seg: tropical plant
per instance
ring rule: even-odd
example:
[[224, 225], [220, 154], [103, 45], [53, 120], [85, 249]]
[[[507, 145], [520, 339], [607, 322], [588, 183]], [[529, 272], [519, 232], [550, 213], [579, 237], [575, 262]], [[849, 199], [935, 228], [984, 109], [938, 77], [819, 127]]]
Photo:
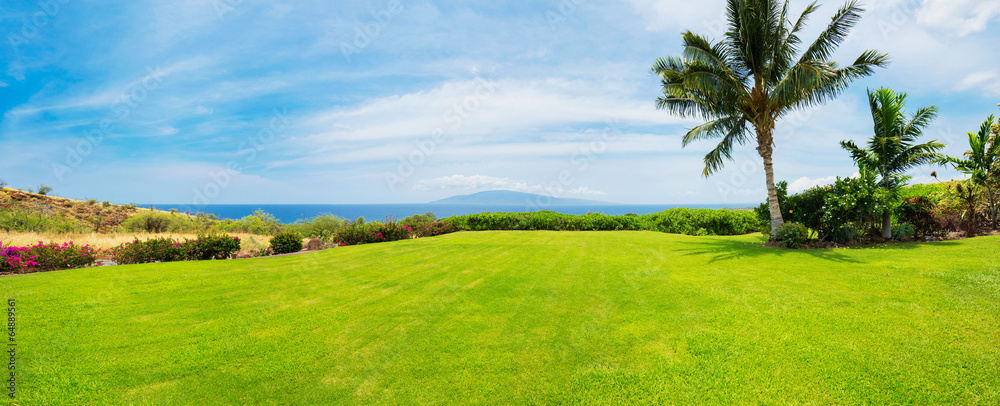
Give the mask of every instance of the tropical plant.
[[[874, 74], [874, 68], [887, 66], [888, 55], [869, 50], [864, 52], [851, 65], [843, 67], [830, 60], [834, 52], [846, 38], [864, 11], [855, 0], [850, 1], [837, 12], [830, 23], [796, 60], [803, 43], [799, 37], [809, 17], [819, 8], [816, 3], [810, 4], [793, 24], [789, 18], [789, 3], [776, 0], [728, 0], [728, 30], [721, 41], [714, 43], [689, 31], [683, 34], [684, 56], [657, 59], [651, 70], [661, 78], [663, 94], [657, 101], [658, 108], [683, 117], [694, 116], [708, 121], [687, 132], [683, 140], [684, 146], [699, 140], [722, 138], [717, 147], [705, 156], [704, 177], [719, 171], [731, 157], [734, 146], [754, 142], [765, 168], [772, 236], [783, 221], [774, 182], [772, 155], [775, 146], [774, 133], [776, 121], [793, 111], [822, 104], [837, 97], [855, 80]], [[756, 132], [751, 136], [750, 125]]]
[[957, 170], [970, 176], [970, 181], [984, 188], [987, 192], [990, 210], [990, 221], [993, 229], [997, 229], [997, 205], [995, 191], [997, 185], [1000, 180], [1000, 143], [1000, 127], [994, 125], [995, 118], [992, 114], [982, 125], [978, 133], [968, 133], [970, 149], [964, 154], [964, 158], [946, 157], [940, 161], [944, 164], [952, 164]]
[[874, 135], [869, 141], [865, 149], [860, 148], [852, 141], [842, 141], [841, 146], [850, 153], [859, 169], [872, 171], [880, 176], [878, 184], [884, 191], [882, 205], [882, 238], [892, 238], [891, 223], [891, 207], [893, 202], [899, 200], [899, 189], [910, 179], [903, 174], [914, 167], [937, 162], [943, 157], [939, 152], [945, 146], [935, 140], [921, 144], [914, 143], [923, 133], [924, 128], [930, 124], [937, 115], [937, 109], [933, 106], [920, 108], [912, 117], [907, 118], [903, 110], [907, 97], [906, 93], [897, 93], [890, 89], [881, 88], [873, 92], [868, 91], [871, 112], [874, 122]]

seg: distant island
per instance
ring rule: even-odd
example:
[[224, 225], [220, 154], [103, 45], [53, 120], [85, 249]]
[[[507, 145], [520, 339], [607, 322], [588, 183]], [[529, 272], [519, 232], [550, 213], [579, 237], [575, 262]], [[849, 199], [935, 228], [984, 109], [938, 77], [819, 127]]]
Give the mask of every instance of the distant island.
[[459, 195], [431, 202], [429, 204], [465, 204], [498, 205], [521, 205], [539, 202], [544, 202], [549, 205], [566, 206], [607, 205], [618, 205], [618, 203], [580, 199], [560, 198], [555, 198], [543, 195], [503, 190], [496, 190], [494, 191], [486, 191], [468, 195]]

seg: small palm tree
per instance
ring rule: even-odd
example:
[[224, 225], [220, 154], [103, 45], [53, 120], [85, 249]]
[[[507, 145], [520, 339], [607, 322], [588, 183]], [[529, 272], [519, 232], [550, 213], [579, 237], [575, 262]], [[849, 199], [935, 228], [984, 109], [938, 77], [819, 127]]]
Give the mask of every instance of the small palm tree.
[[909, 178], [903, 175], [913, 167], [939, 162], [943, 157], [938, 151], [944, 148], [943, 144], [933, 141], [921, 144], [914, 144], [923, 133], [923, 129], [937, 117], [937, 109], [933, 106], [921, 108], [912, 117], [907, 118], [903, 111], [907, 94], [898, 94], [890, 89], [882, 88], [874, 92], [868, 91], [870, 106], [874, 122], [874, 136], [869, 140], [867, 149], [861, 149], [853, 141], [841, 141], [842, 147], [848, 151], [860, 169], [873, 171], [881, 176], [878, 185], [887, 192], [883, 204], [883, 215], [882, 234], [883, 238], [891, 238], [891, 202], [898, 198], [898, 190]]
[[717, 147], [705, 156], [704, 176], [709, 176], [723, 167], [726, 161], [732, 161], [731, 154], [735, 145], [753, 142], [764, 163], [767, 184], [772, 236], [783, 222], [774, 180], [772, 156], [775, 145], [773, 135], [776, 121], [792, 111], [822, 104], [838, 96], [855, 80], [873, 74], [875, 67], [884, 67], [888, 62], [888, 56], [874, 51], [866, 51], [851, 65], [843, 67], [830, 60], [833, 53], [845, 39], [864, 11], [855, 0], [850, 1], [837, 12], [830, 23], [817, 39], [800, 53], [802, 42], [798, 36], [810, 15], [818, 9], [817, 3], [811, 3], [794, 23], [789, 20], [789, 2], [776, 0], [728, 0], [729, 29], [721, 41], [714, 43], [689, 31], [683, 34], [684, 56], [658, 59], [651, 70], [661, 78], [663, 94], [657, 101], [658, 108], [683, 117], [694, 116], [708, 121], [688, 132], [683, 140], [684, 147], [697, 140], [722, 138]]
[[969, 175], [972, 182], [986, 188], [989, 197], [990, 213], [992, 228], [997, 229], [997, 206], [994, 188], [1000, 180], [1000, 132], [1000, 128], [994, 125], [995, 117], [991, 115], [982, 125], [978, 133], [968, 133], [970, 150], [965, 153], [963, 158], [945, 157], [940, 162], [944, 164], [951, 164], [959, 171]]

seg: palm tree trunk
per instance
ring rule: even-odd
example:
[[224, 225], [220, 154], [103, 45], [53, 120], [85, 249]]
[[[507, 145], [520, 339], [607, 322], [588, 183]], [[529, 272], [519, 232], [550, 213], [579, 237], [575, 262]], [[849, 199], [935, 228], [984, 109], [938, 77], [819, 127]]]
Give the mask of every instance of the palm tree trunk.
[[987, 183], [987, 190], [989, 197], [990, 201], [991, 217], [992, 229], [997, 229], [997, 218], [995, 197], [991, 187]]
[[761, 154], [763, 158], [764, 162], [768, 192], [768, 201], [771, 220], [771, 240], [774, 240], [777, 233], [777, 229], [784, 223], [778, 199], [777, 191], [774, 180], [772, 156], [770, 148], [766, 148]]
[[892, 239], [891, 222], [891, 212], [889, 209], [885, 209], [883, 216], [882, 227], [882, 237], [885, 239]]

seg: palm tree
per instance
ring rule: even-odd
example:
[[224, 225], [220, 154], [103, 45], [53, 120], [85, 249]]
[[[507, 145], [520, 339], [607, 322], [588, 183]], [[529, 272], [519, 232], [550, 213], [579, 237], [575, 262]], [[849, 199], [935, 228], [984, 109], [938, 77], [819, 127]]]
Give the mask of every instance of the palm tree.
[[[789, 19], [789, 2], [776, 0], [728, 0], [728, 31], [720, 42], [714, 43], [689, 31], [683, 34], [684, 56], [657, 59], [652, 69], [661, 79], [663, 94], [657, 101], [658, 108], [683, 117], [694, 116], [708, 121], [685, 134], [683, 146], [699, 140], [722, 138], [717, 147], [706, 155], [703, 175], [707, 177], [719, 170], [729, 161], [735, 144], [743, 145], [753, 140], [765, 166], [772, 237], [783, 222], [774, 182], [772, 155], [775, 145], [773, 135], [776, 121], [792, 111], [822, 104], [837, 97], [855, 80], [873, 74], [875, 67], [884, 67], [888, 62], [888, 56], [871, 50], [865, 52], [850, 66], [842, 67], [829, 59], [845, 39], [864, 11], [855, 0], [850, 1], [838, 11], [824, 31], [798, 57], [801, 43], [799, 35], [810, 15], [818, 9], [817, 3], [810, 4], [793, 24]], [[756, 131], [753, 138], [750, 126]]]
[[945, 147], [936, 140], [921, 144], [914, 144], [923, 133], [923, 129], [937, 117], [938, 110], [933, 106], [921, 108], [910, 118], [906, 117], [903, 110], [907, 96], [905, 93], [899, 94], [890, 89], [882, 88], [873, 92], [869, 90], [868, 94], [874, 125], [874, 136], [869, 140], [867, 149], [861, 149], [853, 141], [842, 141], [841, 146], [849, 152], [860, 169], [873, 171], [881, 176], [878, 184], [886, 193], [883, 208], [882, 238], [892, 238], [891, 225], [891, 202], [898, 198], [898, 190], [909, 179], [903, 174], [913, 168], [919, 166], [938, 162], [944, 157], [938, 152]]
[[969, 175], [972, 182], [986, 188], [988, 194], [990, 207], [992, 228], [997, 229], [997, 213], [996, 200], [993, 187], [1000, 181], [1000, 134], [1000, 129], [994, 126], [995, 117], [991, 115], [982, 125], [978, 133], [968, 133], [970, 149], [964, 154], [965, 158], [946, 157], [940, 161], [944, 164], [952, 164], [959, 171]]

